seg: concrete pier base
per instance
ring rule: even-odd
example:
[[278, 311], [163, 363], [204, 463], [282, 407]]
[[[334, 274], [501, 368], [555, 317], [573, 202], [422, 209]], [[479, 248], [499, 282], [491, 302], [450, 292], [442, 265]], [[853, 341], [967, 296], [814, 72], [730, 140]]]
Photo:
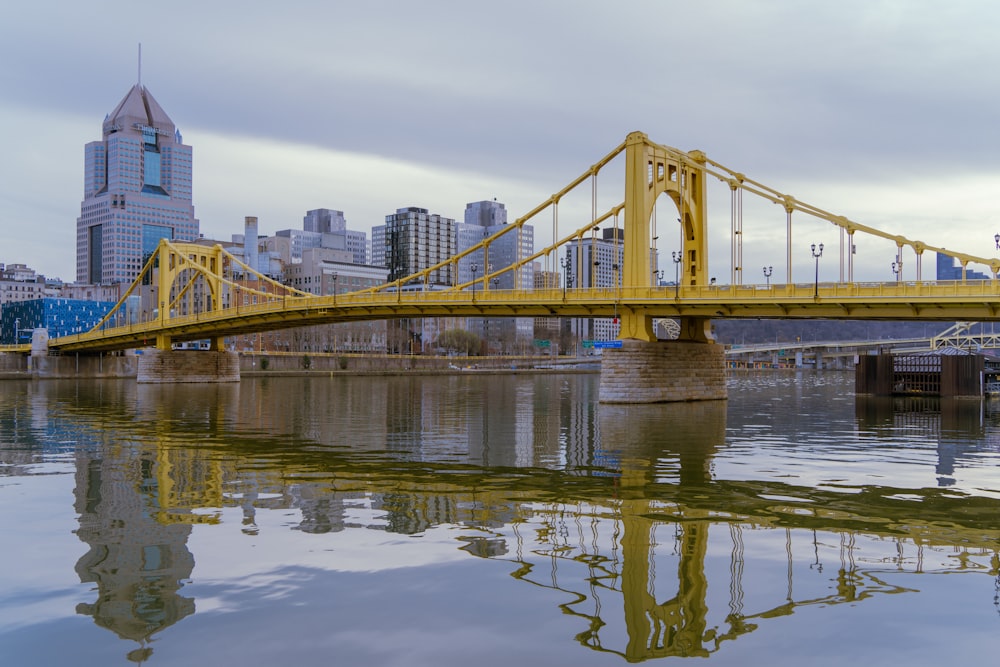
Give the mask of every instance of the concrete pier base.
[[219, 383], [240, 381], [239, 358], [235, 352], [221, 351], [144, 349], [138, 358], [137, 382], [150, 384], [155, 383]]
[[713, 343], [678, 340], [650, 342], [625, 339], [621, 348], [603, 349], [599, 398], [600, 403], [648, 403], [715, 400], [727, 399], [724, 346]]

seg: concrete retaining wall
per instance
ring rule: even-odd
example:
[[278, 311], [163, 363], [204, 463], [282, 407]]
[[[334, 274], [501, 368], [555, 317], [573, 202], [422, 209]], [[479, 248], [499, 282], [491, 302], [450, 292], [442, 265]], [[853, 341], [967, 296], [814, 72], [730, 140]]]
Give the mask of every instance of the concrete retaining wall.
[[650, 403], [684, 401], [718, 400], [727, 398], [724, 346], [686, 341], [660, 341], [656, 343], [624, 339], [622, 348], [603, 350], [599, 399], [603, 403]]
[[19, 353], [0, 353], [0, 372], [27, 372], [27, 355]]
[[26, 358], [27, 370], [32, 376], [41, 379], [80, 378], [135, 378], [137, 373], [136, 357], [131, 355], [73, 355], [60, 356], [31, 356]]
[[546, 363], [548, 358], [512, 358], [508, 357], [476, 358], [429, 356], [418, 355], [410, 356], [387, 355], [377, 356], [282, 354], [270, 355], [240, 354], [240, 370], [247, 373], [262, 372], [321, 372], [325, 371], [372, 372], [438, 370], [442, 371], [473, 366], [483, 369], [529, 368]]

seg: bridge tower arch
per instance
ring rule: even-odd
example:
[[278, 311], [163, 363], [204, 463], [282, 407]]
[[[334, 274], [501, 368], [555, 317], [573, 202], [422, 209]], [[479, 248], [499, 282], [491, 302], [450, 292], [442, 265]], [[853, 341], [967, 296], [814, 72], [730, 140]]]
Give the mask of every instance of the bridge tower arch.
[[[682, 241], [680, 253], [678, 294], [687, 286], [707, 283], [707, 265], [708, 239], [704, 164], [706, 158], [702, 152], [677, 153], [650, 141], [645, 133], [633, 132], [627, 136], [624, 214], [624, 254], [622, 288], [649, 288], [655, 286], [652, 248], [654, 244], [652, 221], [654, 208], [660, 195], [670, 197], [677, 209]], [[621, 317], [620, 337], [650, 342], [656, 341], [651, 316], [625, 308]], [[681, 338], [708, 342], [708, 321], [701, 318], [681, 318]]]
[[[189, 243], [173, 243], [162, 241], [157, 249], [158, 262], [157, 273], [157, 319], [164, 327], [180, 305], [198, 299], [199, 303], [193, 308], [194, 312], [218, 310], [222, 308], [222, 286], [223, 249], [217, 245], [210, 247]], [[162, 350], [170, 350], [171, 342], [167, 335], [157, 335], [157, 347]], [[221, 340], [212, 339], [212, 349], [221, 349]]]
[[599, 400], [604, 403], [650, 403], [676, 401], [717, 400], [727, 398], [724, 349], [710, 337], [710, 320], [702, 317], [680, 317], [680, 338], [668, 341], [657, 341], [652, 320], [659, 314], [642, 306], [643, 299], [664, 299], [654, 282], [652, 218], [658, 196], [668, 196], [677, 207], [682, 240], [678, 268], [678, 283], [673, 297], [678, 306], [686, 288], [706, 284], [708, 240], [705, 175], [706, 156], [699, 151], [685, 153], [652, 143], [644, 133], [633, 132], [626, 139], [626, 173], [625, 177], [623, 291], [632, 296], [633, 307], [626, 305], [621, 309], [620, 348], [604, 349]]

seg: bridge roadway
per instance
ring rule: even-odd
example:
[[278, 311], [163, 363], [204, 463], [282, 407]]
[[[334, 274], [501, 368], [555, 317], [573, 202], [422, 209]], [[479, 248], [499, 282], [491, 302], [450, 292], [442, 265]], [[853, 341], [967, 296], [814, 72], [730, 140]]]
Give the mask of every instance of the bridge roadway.
[[629, 312], [646, 317], [797, 319], [852, 319], [934, 321], [1000, 321], [1000, 285], [995, 280], [978, 281], [729, 285], [524, 290], [368, 291], [327, 296], [283, 296], [261, 303], [164, 318], [51, 339], [48, 348], [61, 352], [110, 351], [189, 341], [328, 323], [399, 318], [447, 317], [615, 317]]

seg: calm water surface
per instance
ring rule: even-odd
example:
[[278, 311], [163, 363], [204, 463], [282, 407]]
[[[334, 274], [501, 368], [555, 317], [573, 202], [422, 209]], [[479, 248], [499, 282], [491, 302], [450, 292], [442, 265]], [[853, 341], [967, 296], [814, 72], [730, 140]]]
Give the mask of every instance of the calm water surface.
[[0, 664], [5, 665], [433, 665], [614, 665], [708, 659], [713, 665], [988, 664], [1000, 653], [1000, 407], [987, 402], [865, 400], [854, 396], [852, 376], [835, 373], [737, 375], [731, 378], [729, 402], [623, 407], [597, 405], [597, 376], [488, 376], [469, 373], [451, 377], [246, 379], [238, 386], [140, 386], [131, 381], [0, 382]]

